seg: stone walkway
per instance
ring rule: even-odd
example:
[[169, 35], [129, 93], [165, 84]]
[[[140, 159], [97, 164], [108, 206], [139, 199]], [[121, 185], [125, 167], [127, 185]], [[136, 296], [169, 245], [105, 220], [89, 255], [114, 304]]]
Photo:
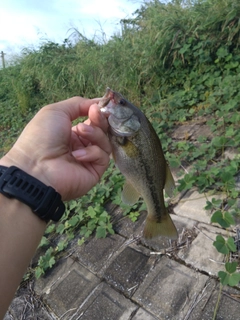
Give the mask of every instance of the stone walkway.
[[[223, 255], [218, 253], [212, 244], [218, 234], [227, 235], [225, 231], [216, 226], [210, 225], [210, 213], [204, 210], [206, 200], [205, 196], [194, 190], [179, 195], [170, 206], [172, 219], [177, 227], [179, 234], [178, 241], [171, 243], [165, 238], [146, 241], [141, 236], [146, 212], [142, 212], [137, 222], [133, 223], [127, 217], [123, 217], [119, 209], [113, 206], [108, 209], [113, 218], [115, 234], [103, 239], [90, 238], [81, 246], [77, 246], [77, 240], [73, 240], [65, 258], [61, 259], [53, 269], [44, 277], [35, 282], [28, 290], [19, 291], [10, 308], [4, 320], [17, 319], [34, 319], [111, 320], [212, 320], [218, 299], [220, 286], [217, 277], [217, 272], [224, 268]], [[240, 292], [237, 288], [224, 287], [221, 295], [216, 320], [240, 320]], [[198, 128], [190, 128], [192, 136]]]

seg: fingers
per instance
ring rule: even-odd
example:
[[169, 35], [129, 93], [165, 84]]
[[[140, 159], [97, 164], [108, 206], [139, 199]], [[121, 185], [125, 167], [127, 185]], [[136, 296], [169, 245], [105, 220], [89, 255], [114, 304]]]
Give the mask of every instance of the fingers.
[[110, 155], [96, 145], [92, 145], [85, 148], [76, 150], [72, 152], [72, 154], [76, 160], [81, 162], [94, 176], [97, 182], [98, 181], [99, 181], [101, 177], [107, 168], [110, 160]]
[[92, 145], [85, 148], [76, 150], [72, 152], [72, 155], [78, 160], [91, 163], [94, 163], [94, 165], [102, 166], [102, 167], [106, 168], [107, 164], [108, 166], [109, 160], [110, 158], [108, 153], [107, 153], [96, 145]]
[[[81, 141], [88, 141], [88, 144], [95, 145], [97, 146], [109, 155], [110, 155], [111, 151], [111, 146], [108, 138], [101, 128], [97, 127], [99, 126], [88, 125], [85, 123], [80, 123], [71, 129], [74, 131], [77, 136], [79, 136]], [[83, 144], [86, 145], [86, 143]]]
[[100, 98], [91, 99], [87, 99], [80, 97], [74, 97], [69, 99], [58, 102], [44, 107], [42, 111], [47, 110], [52, 110], [56, 113], [63, 112], [67, 115], [71, 122], [81, 116], [89, 116], [89, 118], [85, 123], [100, 127], [105, 132], [107, 132], [108, 126], [108, 122], [106, 118], [102, 113], [97, 103], [99, 102]]
[[75, 97], [55, 103], [49, 105], [44, 108], [49, 109], [54, 109], [55, 111], [60, 110], [67, 114], [71, 121], [72, 121], [76, 119], [81, 116], [87, 116], [90, 106], [99, 102], [100, 98], [90, 99], [88, 99], [80, 97]]
[[106, 118], [100, 110], [99, 106], [96, 103], [92, 105], [91, 106], [89, 109], [89, 114], [88, 112], [89, 119], [84, 122], [89, 125], [90, 124], [94, 126], [100, 127], [105, 133], [107, 133], [108, 127], [108, 122]]

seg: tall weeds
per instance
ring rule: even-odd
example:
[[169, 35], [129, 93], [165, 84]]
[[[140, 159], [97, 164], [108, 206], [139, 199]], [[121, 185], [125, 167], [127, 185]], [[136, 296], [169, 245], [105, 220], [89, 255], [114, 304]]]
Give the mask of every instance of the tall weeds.
[[[166, 4], [156, 0], [144, 3], [136, 12], [133, 19], [121, 21], [122, 27], [122, 33], [114, 36], [108, 41], [98, 41], [86, 39], [75, 29], [74, 36], [74, 42], [72, 36], [62, 44], [47, 42], [36, 50], [26, 48], [15, 66], [11, 67], [11, 72], [7, 70], [0, 70], [0, 96], [4, 101], [8, 98], [19, 104], [20, 111], [37, 108], [44, 104], [77, 95], [92, 97], [102, 95], [107, 85], [128, 96], [129, 99], [140, 105], [146, 100], [151, 103], [175, 94], [179, 90], [192, 89], [198, 85], [199, 77], [205, 74], [217, 72], [219, 76], [239, 72], [240, 68], [237, 64], [240, 60], [238, 47], [240, 40], [240, 4], [238, 0], [174, 0]], [[237, 67], [226, 70], [223, 66], [227, 56]], [[202, 93], [197, 102], [204, 98], [209, 87], [202, 83]]]

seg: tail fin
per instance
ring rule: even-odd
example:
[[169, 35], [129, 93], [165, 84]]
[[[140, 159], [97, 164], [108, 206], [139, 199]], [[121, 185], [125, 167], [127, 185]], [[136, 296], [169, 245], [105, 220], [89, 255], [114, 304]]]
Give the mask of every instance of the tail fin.
[[163, 218], [161, 222], [157, 222], [156, 220], [151, 218], [152, 217], [148, 215], [146, 220], [144, 229], [143, 234], [145, 239], [150, 239], [159, 236], [164, 236], [173, 239], [177, 239], [178, 235], [177, 229], [176, 228], [169, 214], [167, 213], [166, 213]]

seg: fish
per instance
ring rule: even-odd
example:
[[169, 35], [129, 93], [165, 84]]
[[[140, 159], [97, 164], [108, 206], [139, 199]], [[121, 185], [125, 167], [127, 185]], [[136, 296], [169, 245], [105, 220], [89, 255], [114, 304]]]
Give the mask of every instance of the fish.
[[167, 237], [171, 239], [177, 239], [178, 233], [176, 228], [165, 206], [163, 189], [170, 198], [173, 195], [175, 184], [173, 177], [167, 162], [164, 156], [160, 140], [152, 125], [143, 112], [137, 107], [130, 102], [119, 93], [107, 88], [105, 95], [99, 100], [99, 107], [102, 113], [107, 117], [109, 125], [108, 135], [112, 148], [112, 154], [114, 162], [126, 179], [121, 196], [123, 202], [131, 206], [137, 202], [141, 196], [146, 204], [148, 213], [145, 222], [143, 233], [144, 239], [149, 239], [161, 236]]

